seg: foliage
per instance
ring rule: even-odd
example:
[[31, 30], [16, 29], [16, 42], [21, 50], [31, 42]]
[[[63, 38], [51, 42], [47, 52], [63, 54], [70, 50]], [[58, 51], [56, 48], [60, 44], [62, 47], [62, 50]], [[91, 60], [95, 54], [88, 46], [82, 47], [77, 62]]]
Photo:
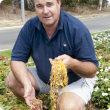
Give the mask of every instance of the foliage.
[[13, 0], [3, 0], [5, 4], [10, 4], [12, 1]]
[[99, 67], [97, 73], [98, 80], [97, 80], [94, 91], [92, 97], [92, 102], [96, 104], [95, 105], [101, 108], [110, 108], [110, 80], [109, 82], [110, 78], [110, 31], [105, 31], [105, 32], [97, 34], [91, 34], [93, 35], [93, 39], [96, 53], [97, 58], [99, 62]]
[[91, 5], [98, 5], [99, 1], [100, 0], [89, 0]]
[[12, 50], [10, 48], [9, 50], [1, 51], [0, 52], [0, 56], [4, 56], [10, 60], [11, 58], [11, 54]]
[[[26, 104], [25, 102], [21, 101], [15, 97], [13, 93], [6, 87], [5, 81], [7, 76], [10, 71], [10, 61], [9, 59], [4, 57], [5, 56], [1, 56], [0, 59], [0, 108], [2, 108], [4, 110], [22, 110], [20, 109], [25, 110], [30, 110], [30, 109]], [[50, 110], [50, 96], [45, 94], [43, 94], [38, 97], [36, 98], [43, 100], [43, 108], [46, 110], [48, 110], [46, 109]], [[25, 64], [28, 66], [34, 66], [34, 63], [31, 57], [30, 57], [28, 61], [29, 62]], [[4, 55], [4, 53], [8, 54], [9, 58], [11, 55], [10, 50], [2, 52]]]
[[[98, 79], [94, 88], [94, 89], [91, 100], [94, 105], [95, 103], [95, 106], [99, 107], [104, 110], [105, 107], [105, 109], [110, 108], [110, 74], [110, 31], [104, 31], [106, 32], [96, 33], [92, 34], [92, 36], [94, 44], [96, 55], [97, 58], [99, 62], [99, 67], [97, 73], [97, 75]], [[6, 87], [5, 82], [6, 77], [8, 74], [10, 70], [10, 61], [9, 59], [4, 57], [5, 55], [9, 53], [10, 55], [7, 55], [10, 57], [11, 55], [10, 50], [6, 52], [4, 52], [3, 55], [0, 55], [0, 107], [6, 110], [30, 110], [29, 106], [28, 108], [26, 104], [26, 103], [21, 101], [15, 97], [11, 91]], [[43, 101], [43, 109], [47, 110], [51, 110], [50, 99], [50, 95], [43, 94], [38, 97], [37, 98]], [[26, 65], [28, 66], [33, 66], [34, 64], [34, 63], [32, 59], [33, 58], [29, 58], [28, 64], [27, 62]]]
[[[100, 0], [62, 0], [62, 5], [63, 5], [71, 7], [75, 10], [77, 6], [77, 4], [82, 5], [98, 5], [99, 1]], [[25, 8], [27, 10], [35, 11], [34, 2], [34, 0], [24, 0]], [[4, 3], [7, 4], [11, 4], [12, 2], [13, 1], [13, 4], [17, 6], [21, 7], [21, 0], [3, 0]], [[106, 4], [106, 1], [108, 0], [103, 0], [103, 6], [107, 5]]]
[[63, 0], [62, 3], [62, 5], [69, 5], [67, 6], [72, 7], [76, 8], [76, 5], [78, 1], [76, 0]]
[[73, 7], [75, 9], [77, 6], [77, 4], [82, 5], [86, 4], [86, 5], [90, 4], [88, 5], [98, 5], [99, 0], [63, 0], [62, 3], [62, 5], [68, 5], [69, 7]]
[[89, 4], [91, 0], [79, 0], [79, 4]]

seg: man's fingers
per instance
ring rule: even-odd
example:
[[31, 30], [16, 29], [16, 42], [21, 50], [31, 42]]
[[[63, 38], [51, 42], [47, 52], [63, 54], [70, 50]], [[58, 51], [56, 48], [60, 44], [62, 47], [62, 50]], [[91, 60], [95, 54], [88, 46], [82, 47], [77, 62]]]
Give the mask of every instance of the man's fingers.
[[[61, 55], [57, 57], [55, 57], [56, 62], [58, 60], [62, 60], [62, 61], [67, 58], [68, 55], [64, 54], [65, 55]], [[49, 58], [50, 63], [52, 64], [53, 59]]]
[[28, 94], [24, 94], [23, 98], [24, 96], [24, 98], [28, 97]]
[[52, 60], [53, 59], [49, 58], [50, 63], [52, 64]]
[[32, 103], [33, 102], [27, 99], [25, 99], [27, 105], [32, 108], [36, 108], [35, 107]]
[[32, 104], [29, 100], [25, 99], [27, 105], [30, 107], [32, 106]]
[[65, 54], [60, 56], [59, 56], [54, 59], [59, 60], [63, 60], [68, 57], [67, 56], [66, 54]]

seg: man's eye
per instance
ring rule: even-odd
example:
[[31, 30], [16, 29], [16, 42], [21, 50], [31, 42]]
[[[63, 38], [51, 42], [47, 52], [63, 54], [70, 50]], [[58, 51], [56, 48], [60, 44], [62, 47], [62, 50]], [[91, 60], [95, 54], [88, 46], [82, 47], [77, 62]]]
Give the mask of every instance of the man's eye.
[[48, 8], [49, 7], [53, 5], [50, 3], [47, 4]]
[[38, 5], [37, 8], [42, 8], [44, 6]]

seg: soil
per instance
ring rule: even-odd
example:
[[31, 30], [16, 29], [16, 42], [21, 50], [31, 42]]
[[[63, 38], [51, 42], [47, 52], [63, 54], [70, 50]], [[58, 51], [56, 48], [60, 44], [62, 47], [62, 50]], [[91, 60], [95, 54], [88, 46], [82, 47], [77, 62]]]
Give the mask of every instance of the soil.
[[[4, 27], [17, 26], [23, 25], [26, 21], [32, 17], [36, 16], [37, 15], [35, 11], [31, 11], [27, 10], [25, 12], [25, 22], [22, 22], [21, 19], [21, 9], [19, 7], [15, 6], [16, 15], [14, 12], [13, 7], [11, 4], [7, 5], [6, 5], [3, 3], [1, 3], [0, 6], [0, 27]], [[75, 10], [74, 9], [67, 6], [62, 6], [61, 9], [80, 19], [82, 19], [92, 17], [96, 17], [110, 15], [110, 8], [103, 8], [102, 11], [97, 10], [97, 7], [95, 6], [90, 6], [84, 5], [82, 6], [77, 6]]]

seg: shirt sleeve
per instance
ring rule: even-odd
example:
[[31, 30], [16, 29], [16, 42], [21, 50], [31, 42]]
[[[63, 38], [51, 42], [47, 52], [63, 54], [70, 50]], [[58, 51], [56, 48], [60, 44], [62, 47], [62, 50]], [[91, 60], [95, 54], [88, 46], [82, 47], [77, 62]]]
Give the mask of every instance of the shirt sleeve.
[[29, 35], [29, 27], [27, 22], [21, 30], [16, 41], [12, 51], [11, 60], [12, 61], [23, 61], [25, 64], [27, 62], [29, 57], [30, 57], [31, 51], [31, 46], [29, 40], [30, 35], [29, 37], [30, 33]]
[[88, 61], [94, 63], [98, 68], [98, 62], [96, 58], [95, 53], [94, 47], [91, 35], [90, 34], [90, 33], [83, 35], [78, 41], [75, 47], [75, 58], [81, 61]]

